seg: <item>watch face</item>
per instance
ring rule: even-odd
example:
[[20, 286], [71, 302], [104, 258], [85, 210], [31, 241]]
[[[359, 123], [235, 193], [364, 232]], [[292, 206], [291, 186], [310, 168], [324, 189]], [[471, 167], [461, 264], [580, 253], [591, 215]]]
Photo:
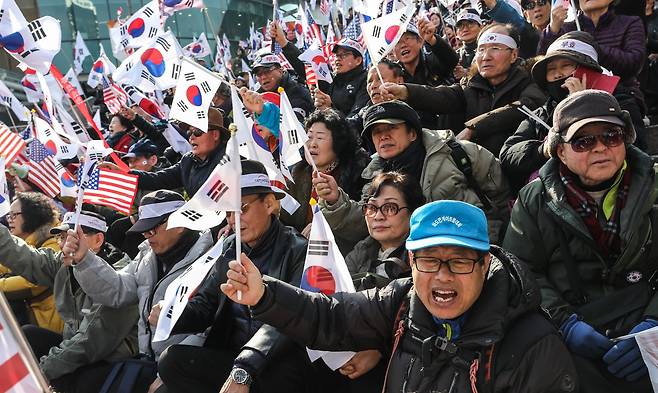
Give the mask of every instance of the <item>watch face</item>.
[[235, 382], [239, 384], [246, 384], [247, 381], [249, 377], [249, 375], [246, 371], [242, 369], [237, 368], [232, 370], [232, 377]]

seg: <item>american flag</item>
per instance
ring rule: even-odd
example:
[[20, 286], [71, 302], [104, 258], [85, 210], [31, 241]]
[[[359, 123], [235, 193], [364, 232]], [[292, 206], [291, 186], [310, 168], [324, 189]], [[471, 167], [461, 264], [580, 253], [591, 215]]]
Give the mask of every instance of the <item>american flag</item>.
[[329, 17], [330, 15], [331, 10], [331, 6], [328, 0], [320, 0], [320, 3], [319, 8], [321, 13], [325, 16]]
[[[87, 187], [84, 191], [83, 201], [87, 203], [107, 206], [113, 209], [128, 215], [131, 213], [131, 209], [137, 190], [138, 180], [138, 176], [131, 174], [105, 169], [100, 169], [95, 165], [90, 174]], [[83, 175], [79, 170], [78, 175], [78, 185]]]
[[322, 46], [323, 53], [326, 59], [327, 59], [332, 63], [334, 55], [333, 50], [335, 46], [338, 41], [336, 36], [333, 30], [332, 24], [330, 22], [328, 29], [325, 45]]
[[103, 89], [104, 101], [109, 110], [113, 114], [118, 113], [122, 107], [126, 106], [128, 101], [128, 96], [122, 88], [117, 85], [113, 82], [108, 80], [104, 75], [102, 79]]
[[317, 76], [315, 72], [311, 66], [309, 65], [304, 65], [305, 69], [306, 83], [310, 90], [317, 87]]
[[42, 190], [44, 194], [52, 198], [60, 194], [60, 184], [55, 164], [55, 160], [53, 156], [49, 155], [46, 149], [39, 141], [35, 139], [28, 146], [26, 156], [22, 153], [18, 155], [16, 161], [21, 164], [26, 165], [29, 169], [28, 175], [27, 179], [32, 183]]
[[5, 124], [0, 122], [0, 156], [4, 156], [6, 166], [9, 166], [13, 162], [16, 157], [26, 146], [24, 140], [17, 134], [11, 131]]
[[[355, 13], [353, 18], [349, 24], [348, 24], [343, 33], [344, 37], [357, 41], [363, 48], [367, 47], [363, 33], [361, 28], [361, 24], [366, 21], [363, 15], [357, 14]], [[366, 68], [369, 66], [370, 62], [369, 54], [366, 51], [366, 56], [364, 57], [364, 61]]]
[[302, 19], [302, 25], [307, 24], [304, 26], [306, 34], [306, 39], [307, 43], [311, 43], [317, 39], [322, 45], [324, 42], [321, 29], [312, 16], [308, 6], [304, 15], [306, 17]]

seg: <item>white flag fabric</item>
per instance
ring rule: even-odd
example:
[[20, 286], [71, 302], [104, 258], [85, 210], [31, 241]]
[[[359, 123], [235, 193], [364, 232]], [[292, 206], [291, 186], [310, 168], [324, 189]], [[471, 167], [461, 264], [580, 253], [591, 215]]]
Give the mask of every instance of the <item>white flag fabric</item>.
[[[128, 56], [127, 49], [123, 45], [121, 33], [121, 22], [116, 20], [112, 20], [107, 23], [108, 30], [111, 46], [112, 53], [118, 61], [122, 61]], [[102, 43], [101, 46], [102, 49]]]
[[[323, 293], [328, 296], [338, 292], [355, 292], [354, 285], [344, 259], [337, 246], [332, 232], [317, 203], [313, 208], [313, 218], [306, 257], [300, 287], [307, 291]], [[321, 357], [331, 369], [335, 370], [347, 362], [354, 356], [355, 352], [331, 352], [306, 349], [312, 362]]]
[[77, 90], [80, 95], [84, 97], [84, 91], [73, 69], [74, 68], [70, 68], [64, 76], [65, 79]]
[[154, 37], [162, 34], [160, 8], [157, 0], [153, 0], [145, 5], [135, 13], [119, 27], [120, 39], [119, 44], [117, 49], [124, 50], [127, 48], [140, 48], [152, 41]]
[[[87, 85], [92, 88], [96, 88], [103, 81], [103, 77], [110, 75], [117, 69], [112, 62], [106, 57], [105, 53], [101, 53], [98, 58], [93, 64], [88, 76]], [[102, 52], [102, 45], [101, 50]]]
[[9, 54], [22, 64], [28, 67], [39, 71], [44, 74], [48, 73], [53, 59], [61, 48], [61, 31], [60, 22], [56, 19], [50, 16], [44, 16], [31, 22], [25, 27], [13, 33], [0, 37], [0, 43]]
[[195, 58], [202, 58], [208, 56], [212, 54], [212, 52], [206, 37], [205, 32], [202, 32], [199, 37], [193, 40], [190, 44], [186, 45], [183, 49], [185, 55], [194, 57]]
[[6, 166], [4, 157], [0, 156], [0, 217], [4, 217], [10, 210], [10, 204], [9, 191], [6, 177], [5, 172]]
[[410, 5], [405, 8], [403, 8], [382, 16], [378, 18], [372, 19], [362, 25], [362, 29], [371, 58], [373, 63], [376, 64], [390, 52], [392, 51], [402, 35], [406, 30], [407, 26], [411, 19], [415, 10], [413, 6]]
[[178, 11], [190, 8], [204, 8], [204, 4], [202, 0], [161, 0], [160, 3], [163, 19], [165, 19], [172, 15], [177, 11]]
[[162, 132], [163, 136], [171, 146], [173, 150], [182, 155], [192, 150], [191, 146], [188, 141], [188, 140], [181, 136], [179, 132], [170, 124], [168, 124], [166, 129]]
[[60, 104], [56, 104], [57, 112], [62, 126], [67, 135], [74, 140], [83, 144], [91, 140], [85, 128]]
[[310, 65], [317, 76], [319, 80], [323, 80], [329, 83], [333, 82], [331, 71], [329, 67], [328, 62], [323, 52], [319, 47], [318, 41], [314, 41], [313, 43], [307, 50], [300, 54], [298, 58], [302, 61]]
[[124, 60], [112, 75], [114, 82], [121, 84], [129, 84], [134, 86], [145, 92], [153, 92], [156, 90], [164, 90], [175, 86], [180, 72], [180, 59], [183, 55], [182, 49], [171, 31], [169, 31], [152, 40], [147, 44]]
[[175, 119], [205, 131], [208, 129], [208, 110], [215, 93], [223, 81], [218, 76], [187, 58], [183, 58], [181, 64], [181, 68], [171, 109], [169, 116], [170, 119]]
[[40, 371], [38, 365], [16, 320], [3, 293], [0, 293], [0, 367], [2, 379], [2, 391], [9, 393], [41, 393], [50, 392], [48, 385]]
[[643, 359], [647, 367], [652, 386], [654, 392], [658, 392], [658, 327], [655, 327], [636, 334], [635, 337]]
[[14, 0], [0, 0], [0, 36], [5, 36], [11, 34], [24, 28], [28, 25], [28, 23]]
[[226, 215], [226, 211], [241, 211], [241, 190], [240, 186], [241, 166], [240, 159], [237, 149], [237, 140], [234, 134], [228, 141], [225, 155], [218, 164], [198, 191], [180, 208], [169, 216], [167, 228], [183, 227], [194, 230], [202, 230], [216, 226], [222, 223]]
[[83, 71], [83, 63], [86, 57], [91, 55], [86, 45], [80, 32], [78, 30], [77, 34], [74, 49], [73, 68], [77, 76], [79, 74]]
[[75, 145], [64, 142], [60, 137], [46, 121], [34, 115], [33, 118], [34, 126], [36, 137], [43, 145], [49, 154], [53, 155], [58, 159], [70, 159], [75, 157], [78, 149]]
[[170, 283], [165, 292], [164, 298], [161, 303], [161, 310], [158, 321], [156, 330], [152, 340], [154, 342], [164, 341], [169, 338], [172, 329], [178, 320], [185, 308], [190, 298], [196, 293], [198, 288], [207, 276], [217, 260], [222, 254], [225, 237], [222, 235], [215, 245], [193, 263], [184, 271]]
[[4, 105], [8, 107], [13, 111], [17, 118], [21, 121], [27, 121], [30, 112], [14, 95], [4, 83], [5, 82], [0, 81], [0, 104]]
[[41, 98], [41, 92], [37, 85], [40, 83], [36, 79], [36, 75], [26, 75], [20, 80], [20, 84], [26, 96], [27, 101], [31, 103], [38, 103]]
[[308, 140], [307, 134], [303, 126], [299, 121], [294, 111], [285, 91], [281, 91], [280, 96], [281, 124], [280, 127], [281, 153], [281, 159], [285, 165], [289, 167], [302, 160], [299, 149], [303, 147]]
[[240, 155], [248, 159], [261, 162], [265, 167], [270, 178], [285, 183], [282, 173], [271, 152], [269, 147], [260, 135], [256, 129], [252, 115], [244, 106], [240, 98], [236, 87], [232, 85], [231, 90], [234, 121], [238, 129], [237, 134], [237, 140], [239, 144]]

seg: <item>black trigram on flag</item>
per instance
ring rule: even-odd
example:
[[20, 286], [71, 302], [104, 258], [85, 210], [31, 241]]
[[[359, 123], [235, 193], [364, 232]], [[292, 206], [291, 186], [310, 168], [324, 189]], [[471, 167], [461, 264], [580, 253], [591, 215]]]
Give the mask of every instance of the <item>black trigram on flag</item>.
[[386, 53], [386, 48], [382, 47], [380, 47], [379, 51], [378, 49], [378, 53], [381, 57], [382, 56]]
[[188, 110], [189, 108], [184, 102], [185, 101], [181, 101], [183, 100], [179, 101], [175, 104], [179, 107], [180, 110], [184, 112]]
[[329, 251], [330, 242], [321, 240], [309, 240], [308, 245], [308, 255], [327, 256]]
[[221, 198], [228, 190], [228, 186], [227, 186], [220, 180], [219, 180], [214, 184], [212, 185], [207, 193], [207, 196], [213, 200], [213, 201], [218, 202]]
[[189, 289], [189, 287], [187, 286], [179, 286], [179, 287], [177, 291], [178, 302], [182, 302], [184, 300], [184, 296], [188, 293]]
[[185, 210], [180, 213], [183, 215], [183, 216], [193, 222], [194, 222], [201, 218], [202, 216], [202, 214], [193, 210]]
[[120, 41], [120, 46], [124, 48], [128, 46], [129, 42], [128, 39], [124, 39]]
[[11, 106], [12, 98], [13, 97], [6, 96], [2, 96], [1, 99], [5, 102], [7, 106]]
[[189, 73], [185, 73], [184, 76], [185, 81], [187, 81], [189, 82], [194, 80], [195, 78], [195, 74], [192, 72], [187, 72]]
[[400, 19], [400, 24], [401, 24], [405, 23], [408, 17], [407, 14], [403, 14], [401, 18]]
[[166, 317], [170, 319], [173, 317], [173, 305], [171, 305], [168, 310], [166, 314]]
[[214, 262], [216, 258], [210, 255], [208, 255], [204, 261], [201, 263], [205, 264], [212, 263]]
[[92, 161], [98, 161], [103, 159], [103, 153], [98, 152], [96, 153], [89, 153], [89, 159]]
[[60, 147], [60, 152], [65, 154], [69, 152], [68, 146], [64, 145], [63, 145], [61, 146]]
[[156, 39], [156, 43], [160, 45], [165, 51], [168, 51], [170, 49], [171, 45], [164, 37], [159, 37]]
[[155, 81], [154, 79], [148, 71], [144, 70], [142, 70], [141, 74], [141, 78], [144, 79], [145, 79], [151, 83], [151, 84], [155, 85]]
[[291, 144], [298, 144], [299, 142], [298, 134], [296, 129], [291, 129], [293, 130], [288, 130], [288, 135], [290, 143]]
[[196, 114], [197, 118], [200, 119], [205, 119], [206, 117], [206, 113], [203, 111], [197, 111]]
[[127, 34], [127, 24], [125, 24], [120, 27], [120, 32], [121, 36], [123, 36]]
[[209, 85], [207, 81], [203, 81], [200, 85], [201, 89], [205, 93], [207, 93], [211, 91], [211, 87]]
[[180, 74], [181, 66], [178, 64], [174, 64], [176, 63], [172, 64], [172, 70], [171, 74], [172, 78], [177, 80]]
[[377, 26], [374, 26], [372, 34], [375, 38], [379, 38], [381, 33], [381, 27], [379, 25], [375, 25]]
[[158, 29], [154, 27], [150, 27], [149, 29], [148, 36], [150, 38], [155, 37], [157, 35], [158, 31]]
[[148, 17], [152, 16], [154, 12], [150, 7], [148, 7], [144, 9], [143, 13]]
[[0, 9], [0, 21], [1, 23], [4, 15], [5, 10], [4, 9]]
[[35, 42], [41, 39], [43, 39], [46, 35], [46, 34], [42, 26], [40, 21], [37, 19], [30, 23], [29, 23], [28, 27]]
[[45, 135], [49, 137], [52, 135], [50, 128], [46, 128], [44, 131]]

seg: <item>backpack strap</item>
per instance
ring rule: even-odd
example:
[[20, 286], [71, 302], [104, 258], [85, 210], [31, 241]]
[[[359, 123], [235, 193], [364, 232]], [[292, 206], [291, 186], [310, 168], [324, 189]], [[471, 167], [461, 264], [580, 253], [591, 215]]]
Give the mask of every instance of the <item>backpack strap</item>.
[[393, 326], [393, 334], [394, 340], [392, 349], [387, 365], [383, 384], [382, 393], [386, 392], [387, 379], [392, 360], [399, 345], [400, 341], [405, 329], [404, 325], [407, 313], [409, 308], [410, 296], [408, 293], [404, 298], [399, 307], [396, 316]]
[[484, 206], [485, 210], [490, 210], [492, 206], [490, 199], [482, 190], [477, 183], [474, 177], [472, 163], [469, 157], [461, 144], [456, 139], [450, 139], [446, 142], [451, 149], [451, 156], [457, 167], [464, 175], [467, 181], [468, 186], [474, 191]]
[[99, 393], [108, 393], [113, 384], [117, 378], [123, 367], [125, 363], [123, 362], [117, 362], [112, 369], [110, 373], [107, 377], [104, 383], [99, 391]]

